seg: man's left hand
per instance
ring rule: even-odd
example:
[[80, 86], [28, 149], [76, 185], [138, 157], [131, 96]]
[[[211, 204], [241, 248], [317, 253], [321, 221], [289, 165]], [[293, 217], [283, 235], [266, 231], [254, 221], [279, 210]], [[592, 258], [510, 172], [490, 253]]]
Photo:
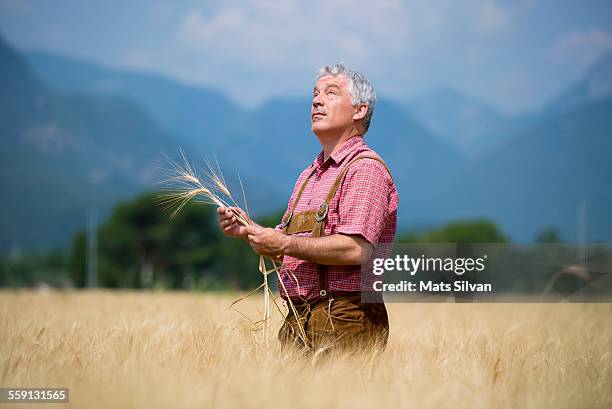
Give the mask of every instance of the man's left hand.
[[261, 255], [271, 257], [277, 259], [283, 256], [289, 241], [289, 237], [285, 235], [281, 232], [272, 228], [266, 228], [255, 225], [249, 225], [247, 228], [247, 236], [250, 244], [254, 251]]

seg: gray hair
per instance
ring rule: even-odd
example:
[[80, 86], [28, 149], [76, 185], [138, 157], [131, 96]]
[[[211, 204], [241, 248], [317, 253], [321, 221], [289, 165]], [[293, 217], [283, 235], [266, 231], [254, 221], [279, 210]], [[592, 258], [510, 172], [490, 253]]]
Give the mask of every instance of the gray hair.
[[366, 132], [370, 125], [371, 118], [373, 114], [376, 102], [376, 95], [373, 86], [366, 76], [347, 67], [342, 63], [332, 65], [327, 65], [320, 68], [316, 78], [318, 80], [323, 77], [331, 75], [330, 76], [336, 77], [343, 74], [348, 80], [349, 90], [353, 105], [362, 104], [366, 104], [368, 108], [365, 117], [361, 120]]

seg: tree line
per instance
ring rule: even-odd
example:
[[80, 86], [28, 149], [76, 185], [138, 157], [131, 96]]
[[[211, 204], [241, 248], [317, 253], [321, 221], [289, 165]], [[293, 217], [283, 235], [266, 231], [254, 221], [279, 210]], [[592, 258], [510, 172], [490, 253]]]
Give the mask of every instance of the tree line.
[[[220, 290], [229, 289], [247, 289], [256, 287], [261, 281], [258, 265], [258, 257], [245, 241], [227, 238], [219, 231], [215, 206], [189, 203], [173, 218], [157, 204], [156, 193], [146, 193], [132, 200], [119, 203], [114, 209], [108, 219], [97, 228], [96, 265], [95, 286], [110, 288], [144, 288]], [[84, 230], [77, 233], [69, 249], [12, 257], [0, 252], [0, 286], [18, 287], [44, 284], [56, 287], [83, 287], [87, 285], [87, 238]], [[493, 222], [485, 220], [451, 222], [443, 226], [418, 232], [399, 232], [397, 236], [399, 242], [503, 243], [510, 241]], [[283, 215], [281, 211], [256, 220], [259, 224], [270, 226], [276, 225]], [[546, 230], [536, 239], [551, 242], [558, 242], [559, 238], [554, 230]]]

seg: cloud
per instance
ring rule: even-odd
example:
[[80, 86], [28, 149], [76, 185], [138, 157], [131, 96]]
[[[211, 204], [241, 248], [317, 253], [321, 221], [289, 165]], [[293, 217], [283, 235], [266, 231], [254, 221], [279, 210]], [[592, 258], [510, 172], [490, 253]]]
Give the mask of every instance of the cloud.
[[274, 2], [266, 1], [234, 3], [205, 17], [205, 13], [197, 9], [188, 12], [181, 21], [176, 36], [180, 44], [201, 52], [206, 52], [214, 56], [232, 61], [240, 61], [247, 66], [265, 66], [269, 68], [281, 64], [297, 65], [317, 61], [335, 60], [339, 54], [352, 61], [361, 61], [384, 54], [401, 52], [409, 33], [408, 15], [401, 2], [390, 0], [377, 2], [375, 6], [359, 6], [347, 1], [315, 1], [307, 3], [296, 1]]
[[305, 95], [319, 65], [341, 61], [369, 75], [381, 95], [403, 98], [442, 87], [453, 87], [514, 110], [537, 105], [579, 76], [581, 69], [610, 48], [611, 23], [605, 18], [610, 6], [603, 0], [594, 0], [587, 5], [561, 0], [384, 0], [369, 2], [346, 0], [277, 1], [265, 0], [189, 0], [170, 4], [164, 0], [136, 0], [126, 3], [113, 0], [106, 2], [37, 2], [33, 0], [0, 0], [0, 26], [19, 49], [31, 48], [55, 51], [119, 68], [132, 67], [163, 74], [188, 83], [217, 88], [243, 103], [254, 105], [270, 97]]
[[400, 61], [414, 49], [414, 44], [420, 41], [417, 35], [417, 16], [399, 0], [385, 0], [370, 4], [341, 0], [330, 1], [315, 0], [311, 2], [289, 1], [278, 2], [266, 1], [227, 3], [214, 10], [193, 9], [184, 14], [175, 32], [176, 48], [182, 50], [181, 60], [200, 58], [196, 71], [204, 77], [213, 78], [236, 99], [248, 104], [256, 103], [265, 98], [289, 94], [307, 94], [304, 82], [312, 79], [317, 68], [322, 65], [342, 61], [355, 68], [364, 70], [369, 76], [382, 75], [393, 65], [393, 61]]
[[[503, 6], [492, 0], [467, 0], [460, 3], [450, 0], [415, 0], [411, 1], [385, 0], [367, 3], [347, 0], [313, 0], [307, 3], [295, 0], [277, 1], [242, 1], [221, 3], [211, 8], [196, 7], [184, 13], [177, 26], [174, 36], [177, 48], [189, 55], [203, 58], [197, 69], [199, 75], [213, 77], [225, 88], [229, 87], [235, 98], [249, 99], [253, 96], [267, 97], [264, 83], [274, 81], [276, 94], [296, 93], [296, 82], [286, 78], [272, 78], [271, 72], [288, 71], [301, 78], [311, 77], [315, 69], [322, 64], [344, 61], [351, 66], [364, 70], [368, 76], [383, 80], [378, 82], [386, 93], [397, 95], [405, 91], [399, 84], [413, 84], [426, 85], [422, 77], [428, 78], [434, 65], [441, 71], [440, 61], [466, 62], [470, 64], [479, 64], [486, 60], [487, 35], [503, 33], [512, 27], [515, 20], [533, 0], [527, 0]], [[230, 82], [237, 69], [247, 73], [250, 78], [257, 78], [257, 83], [252, 82], [240, 88]]]
[[593, 63], [605, 53], [612, 51], [612, 32], [599, 28], [592, 28], [587, 30], [573, 31], [560, 37], [550, 51], [550, 56], [553, 62], [560, 64], [571, 64], [581, 71]]
[[239, 59], [241, 55], [252, 59], [247, 64], [258, 64], [261, 59], [273, 65], [290, 57], [298, 61], [322, 60], [341, 54], [348, 59], [356, 61], [370, 61], [391, 56], [408, 54], [431, 44], [452, 40], [456, 34], [461, 38], [481, 37], [483, 32], [499, 32], [509, 29], [518, 14], [524, 10], [524, 1], [504, 7], [492, 0], [469, 0], [459, 3], [451, 0], [413, 1], [384, 0], [368, 3], [345, 0], [313, 0], [307, 3], [295, 0], [289, 0], [281, 2], [263, 0], [223, 3], [212, 11], [195, 8], [185, 13], [177, 28], [176, 37], [180, 44], [196, 50], [222, 54], [221, 57]]
[[479, 28], [483, 31], [490, 31], [495, 32], [507, 30], [511, 26], [512, 18], [511, 12], [507, 9], [502, 7], [493, 1], [484, 1], [479, 9], [477, 22]]

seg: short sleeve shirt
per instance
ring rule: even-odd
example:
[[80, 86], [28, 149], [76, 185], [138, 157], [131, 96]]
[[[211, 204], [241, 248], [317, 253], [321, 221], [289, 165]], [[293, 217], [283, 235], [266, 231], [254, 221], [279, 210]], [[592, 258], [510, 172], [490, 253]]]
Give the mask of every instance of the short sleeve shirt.
[[[377, 253], [377, 257], [387, 257], [396, 232], [397, 220], [398, 194], [390, 174], [382, 163], [372, 159], [361, 159], [351, 164], [345, 178], [330, 203], [325, 231], [325, 235], [339, 234], [358, 235], [374, 245], [384, 249], [385, 254]], [[322, 151], [316, 158], [313, 163], [301, 173], [294, 187], [285, 215], [295, 206], [294, 213], [306, 210], [317, 210], [324, 201], [331, 187], [346, 164], [359, 155], [380, 157], [367, 146], [360, 135], [346, 141], [325, 160]], [[290, 298], [299, 298], [312, 299], [318, 297], [320, 288], [319, 277], [320, 265], [288, 256], [284, 256], [280, 276]], [[326, 266], [328, 291], [362, 291], [361, 265], [349, 266]], [[312, 172], [298, 204], [294, 203], [298, 192], [303, 183]], [[283, 288], [279, 282], [280, 295], [286, 298]], [[295, 235], [309, 237], [312, 233], [306, 232]], [[283, 228], [280, 223], [276, 228]]]

